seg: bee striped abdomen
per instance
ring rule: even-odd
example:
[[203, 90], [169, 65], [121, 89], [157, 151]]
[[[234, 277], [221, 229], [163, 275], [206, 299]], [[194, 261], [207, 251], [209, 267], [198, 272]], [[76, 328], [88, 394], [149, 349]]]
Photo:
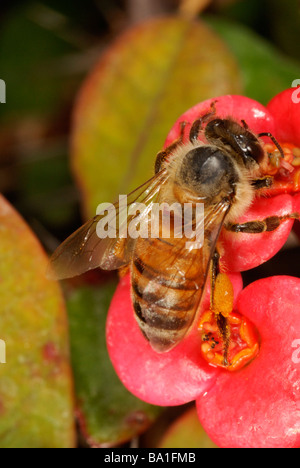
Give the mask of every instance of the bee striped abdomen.
[[183, 338], [193, 321], [202, 293], [206, 273], [203, 270], [200, 251], [193, 251], [188, 254], [184, 245], [187, 239], [138, 239], [131, 273], [133, 302], [136, 318], [141, 330], [156, 351], [163, 352], [172, 348]]

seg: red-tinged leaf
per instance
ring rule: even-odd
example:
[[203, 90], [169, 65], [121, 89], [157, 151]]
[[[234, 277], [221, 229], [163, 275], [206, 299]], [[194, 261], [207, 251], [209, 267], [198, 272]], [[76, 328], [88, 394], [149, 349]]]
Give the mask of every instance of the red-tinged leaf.
[[45, 275], [48, 260], [40, 245], [26, 224], [4, 198], [0, 197], [0, 292], [1, 300], [0, 329], [0, 339], [4, 341], [6, 350], [6, 364], [0, 364], [0, 446], [7, 448], [70, 448], [75, 446], [73, 399], [73, 387], [69, 359], [67, 324], [65, 307], [62, 295], [57, 283], [48, 281]]
[[175, 119], [188, 108], [200, 101], [210, 97], [241, 91], [239, 73], [234, 60], [224, 45], [210, 29], [201, 22], [174, 17], [154, 18], [127, 31], [109, 48], [87, 80], [82, 89], [75, 109], [72, 144], [72, 163], [75, 175], [83, 196], [83, 208], [88, 217], [93, 216], [99, 203], [113, 201], [121, 194], [127, 193], [152, 177], [154, 170], [155, 154], [162, 148], [165, 138]]

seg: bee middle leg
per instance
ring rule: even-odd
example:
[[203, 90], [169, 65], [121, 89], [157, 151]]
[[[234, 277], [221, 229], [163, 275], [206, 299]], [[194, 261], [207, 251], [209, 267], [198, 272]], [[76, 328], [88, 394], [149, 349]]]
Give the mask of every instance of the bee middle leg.
[[262, 220], [258, 220], [246, 222], [247, 223], [237, 224], [229, 223], [225, 225], [225, 229], [229, 231], [239, 233], [260, 234], [264, 232], [271, 232], [276, 230], [281, 224], [283, 222], [290, 219], [294, 219], [300, 220], [300, 214], [296, 212], [287, 215], [279, 216], [271, 216], [266, 218]]
[[[289, 219], [300, 219], [300, 214], [296, 212], [287, 215], [281, 216], [274, 216], [266, 217], [265, 219], [252, 221], [240, 224], [229, 223], [224, 226], [226, 230], [233, 232], [241, 233], [260, 234], [264, 232], [271, 232], [276, 230], [281, 224], [283, 222]], [[262, 178], [258, 179], [252, 181], [252, 185], [256, 191], [257, 190], [271, 187], [273, 183], [273, 177], [267, 176]]]

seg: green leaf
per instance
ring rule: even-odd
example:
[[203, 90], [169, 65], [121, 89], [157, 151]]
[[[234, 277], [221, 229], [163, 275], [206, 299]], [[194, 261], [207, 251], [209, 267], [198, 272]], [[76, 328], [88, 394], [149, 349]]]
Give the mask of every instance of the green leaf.
[[129, 440], [147, 428], [155, 418], [161, 410], [156, 407], [147, 404], [139, 400], [127, 391], [116, 375], [108, 356], [106, 347], [105, 328], [106, 314], [116, 285], [108, 285], [97, 287], [83, 287], [73, 292], [68, 301], [68, 305], [71, 334], [71, 349], [80, 427], [84, 437], [89, 444], [94, 447], [105, 447], [118, 445]]
[[292, 86], [292, 82], [298, 77], [300, 77], [300, 64], [278, 52], [274, 46], [246, 27], [230, 21], [214, 18], [209, 18], [208, 22], [215, 30], [227, 43], [233, 54], [235, 54], [241, 69], [244, 83], [244, 94], [264, 104], [266, 104], [278, 93]]
[[155, 156], [162, 147], [168, 132], [177, 118], [190, 107], [205, 99], [229, 93], [237, 93], [241, 91], [239, 73], [235, 61], [221, 40], [203, 23], [196, 21], [190, 21], [175, 17], [165, 17], [152, 20], [137, 26], [123, 34], [108, 50], [87, 80], [80, 94], [75, 113], [73, 132], [73, 168], [84, 199], [83, 204], [85, 213], [88, 217], [93, 216], [99, 203], [117, 200], [118, 195], [126, 193], [153, 176]]
[[[70, 98], [72, 89], [74, 92], [78, 77], [75, 81], [72, 73], [66, 71], [67, 56], [77, 49], [61, 37], [46, 24], [51, 23], [50, 13], [41, 12], [42, 6], [37, 3], [26, 2], [26, 4], [12, 9], [1, 26], [0, 63], [1, 79], [5, 80], [7, 87], [7, 95], [6, 104], [0, 108], [2, 120], [13, 121], [29, 114], [43, 116], [56, 112]], [[40, 20], [43, 15], [44, 23]]]
[[218, 448], [210, 439], [200, 424], [196, 409], [195, 407], [190, 408], [171, 425], [163, 437], [159, 445], [159, 448]]
[[0, 338], [5, 343], [6, 363], [0, 365], [0, 448], [64, 448], [75, 447], [73, 396], [73, 387], [69, 359], [66, 311], [62, 295], [57, 283], [48, 281], [45, 276], [46, 268], [48, 260], [40, 245], [25, 223], [4, 198], [0, 196], [0, 293], [1, 301], [0, 326]]
[[32, 151], [29, 157], [23, 160], [18, 175], [18, 199], [15, 204], [19, 211], [23, 213], [28, 213], [49, 230], [60, 229], [71, 223], [77, 213], [77, 205], [76, 192], [69, 169], [67, 153], [67, 149], [64, 144], [55, 146], [49, 149], [45, 147], [36, 152]]
[[215, 10], [218, 14], [218, 15], [234, 21], [241, 24], [245, 24], [252, 29], [261, 28], [262, 26], [266, 27], [265, 6], [265, 0], [215, 0]]

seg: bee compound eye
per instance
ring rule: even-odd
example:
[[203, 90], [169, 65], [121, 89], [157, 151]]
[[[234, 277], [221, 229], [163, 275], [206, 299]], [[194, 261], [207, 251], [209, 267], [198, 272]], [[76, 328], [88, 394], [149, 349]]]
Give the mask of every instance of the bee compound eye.
[[217, 187], [221, 185], [223, 180], [229, 176], [232, 180], [232, 175], [234, 172], [234, 168], [228, 156], [219, 149], [213, 146], [203, 146], [189, 151], [185, 156], [181, 166], [179, 175], [181, 182], [191, 188], [198, 190], [204, 195], [206, 190], [212, 187]]
[[253, 159], [259, 164], [263, 160], [264, 156], [264, 152], [262, 147], [261, 146], [257, 141], [250, 146], [250, 154], [252, 158]]
[[264, 156], [264, 152], [262, 147], [257, 139], [251, 135], [249, 132], [245, 135], [236, 135], [235, 138], [236, 143], [239, 154], [241, 155], [243, 159], [245, 164], [247, 165], [247, 163], [253, 161], [253, 160], [259, 164], [262, 160]]

